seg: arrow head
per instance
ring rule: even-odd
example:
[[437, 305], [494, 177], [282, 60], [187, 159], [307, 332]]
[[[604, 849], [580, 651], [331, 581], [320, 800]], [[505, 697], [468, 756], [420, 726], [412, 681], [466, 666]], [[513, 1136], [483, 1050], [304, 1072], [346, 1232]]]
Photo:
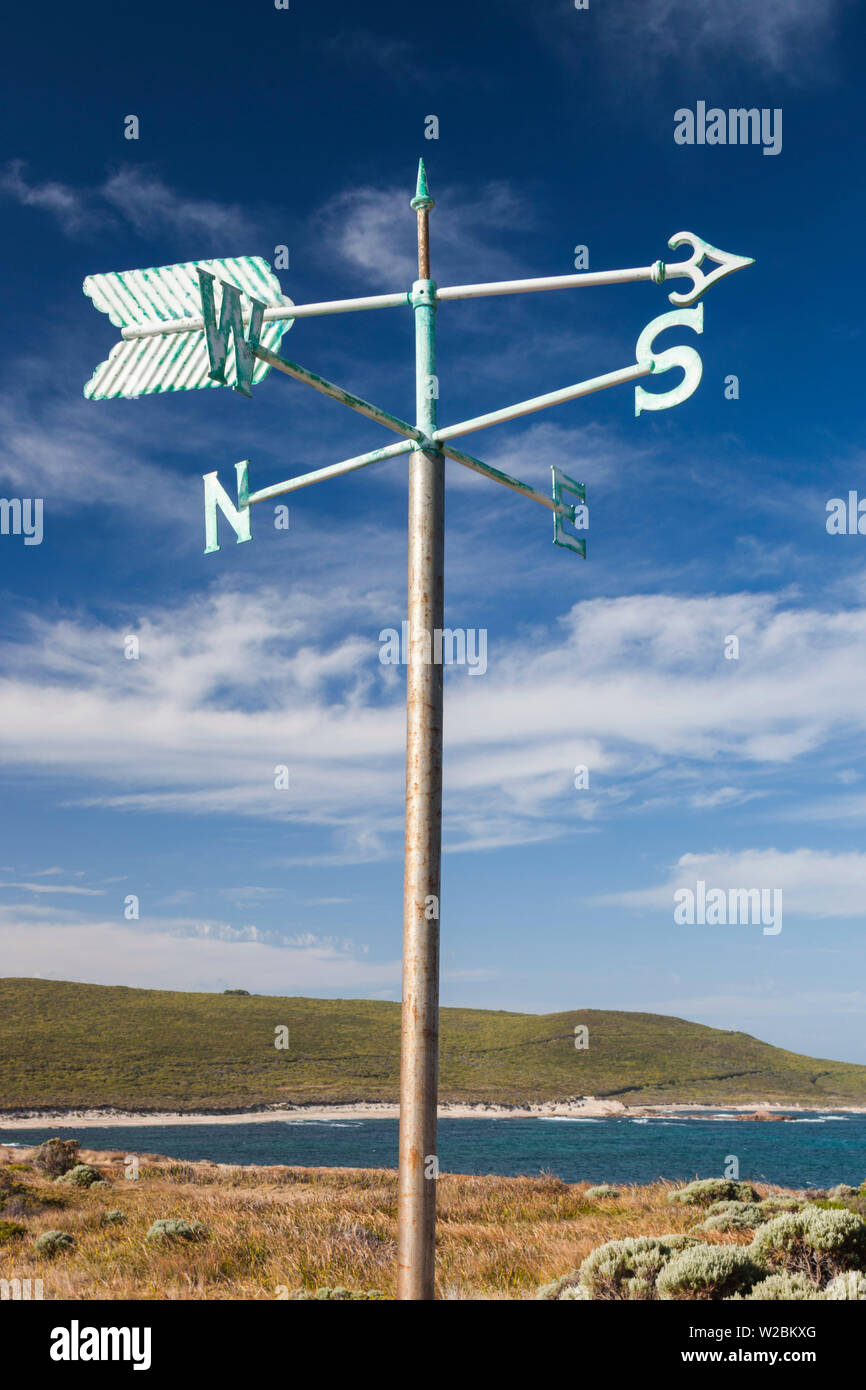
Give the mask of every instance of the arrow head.
[[[689, 306], [697, 302], [710, 286], [730, 273], [754, 263], [754, 258], [741, 257], [719, 250], [689, 231], [683, 231], [670, 238], [668, 245], [673, 250], [684, 244], [691, 245], [692, 255], [684, 261], [671, 263], [665, 266], [665, 278], [686, 276], [692, 280], [692, 289], [687, 293], [673, 292], [668, 297], [670, 302], [677, 306]], [[707, 276], [700, 268], [705, 258], [716, 262], [718, 267]]]

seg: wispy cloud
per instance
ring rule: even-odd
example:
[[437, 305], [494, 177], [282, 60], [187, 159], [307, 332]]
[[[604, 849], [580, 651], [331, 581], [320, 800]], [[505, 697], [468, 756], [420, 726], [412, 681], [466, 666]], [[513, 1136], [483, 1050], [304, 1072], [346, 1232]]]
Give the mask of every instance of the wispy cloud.
[[858, 852], [837, 853], [801, 848], [790, 851], [748, 849], [736, 852], [686, 853], [680, 857], [664, 882], [647, 888], [605, 895], [602, 902], [636, 908], [661, 909], [673, 914], [674, 892], [680, 888], [692, 888], [699, 879], [712, 888], [729, 889], [765, 888], [783, 890], [785, 915], [805, 915], [815, 918], [862, 918], [866, 913], [863, 897], [863, 884], [866, 877], [866, 854]]
[[[381, 289], [399, 289], [417, 279], [417, 262], [411, 213], [407, 218], [408, 202], [406, 189], [365, 186], [347, 189], [328, 201], [313, 219], [314, 229], [331, 255]], [[436, 276], [440, 284], [452, 281], [510, 278], [520, 273], [519, 263], [501, 247], [501, 230], [510, 228], [523, 231], [534, 221], [531, 205], [501, 180], [471, 191], [459, 188], [436, 190], [437, 203], [445, 214], [436, 223]]]
[[127, 983], [142, 988], [184, 989], [219, 992], [227, 988], [245, 988], [261, 993], [264, 980], [269, 993], [290, 995], [347, 992], [366, 996], [398, 985], [400, 974], [399, 960], [373, 961], [344, 942], [310, 936], [269, 941], [260, 939], [253, 928], [234, 929], [225, 924], [192, 924], [168, 920], [136, 923], [134, 927], [122, 921], [97, 920], [9, 907], [0, 909], [0, 950], [5, 975], [81, 981], [99, 984]]
[[141, 515], [158, 515], [165, 523], [177, 518], [177, 480], [166, 470], [145, 457], [139, 420], [105, 413], [97, 419], [89, 402], [39, 391], [47, 371], [44, 359], [21, 392], [7, 392], [0, 404], [0, 478], [11, 494], [45, 498], [49, 527], [54, 513], [74, 507], [91, 506], [96, 496], [102, 505]]
[[682, 62], [706, 59], [716, 61], [731, 53], [750, 65], [790, 78], [806, 67], [814, 71], [816, 53], [834, 42], [837, 18], [846, 7], [846, 0], [772, 0], [771, 4], [753, 0], [727, 0], [723, 5], [716, 0], [655, 0], [651, 6], [640, 0], [626, 0], [610, 10], [609, 43], [621, 42], [625, 34], [639, 34], [641, 48], [659, 58]]
[[53, 216], [64, 233], [72, 238], [100, 230], [106, 220], [105, 211], [90, 206], [88, 198], [81, 192], [67, 185], [51, 180], [40, 183], [28, 183], [23, 174], [26, 163], [18, 158], [9, 162], [0, 178], [0, 190], [23, 206], [36, 208]]
[[247, 214], [237, 205], [182, 196], [170, 188], [157, 175], [126, 167], [110, 177], [100, 190], [101, 197], [120, 213], [140, 236], [158, 236], [166, 233], [195, 236], [209, 245], [236, 246], [253, 236], [255, 229]]
[[630, 98], [636, 83], [650, 80], [675, 66], [680, 77], [702, 71], [717, 77], [721, 63], [751, 68], [791, 83], [805, 83], [828, 75], [842, 17], [853, 8], [850, 0], [731, 0], [657, 0], [618, 0], [617, 5], [605, 6], [588, 39], [587, 24], [594, 17], [576, 9], [570, 0], [560, 0], [555, 13], [548, 7], [534, 9], [533, 19], [539, 38], [562, 61], [570, 63], [598, 62], [600, 58], [616, 66], [618, 81], [611, 89]]
[[[122, 810], [244, 815], [325, 828], [330, 836], [320, 852], [332, 862], [375, 859], [399, 850], [403, 774], [403, 668], [380, 665], [378, 633], [402, 620], [377, 593], [359, 591], [346, 573], [315, 589], [296, 584], [278, 599], [266, 589], [209, 594], [117, 628], [78, 616], [32, 621], [22, 642], [6, 647], [0, 694], [0, 750], [10, 766], [25, 767], [76, 787], [72, 799]], [[800, 607], [780, 596], [738, 594], [691, 598], [652, 595], [585, 601], [563, 615], [559, 623], [507, 635], [489, 631], [487, 674], [473, 681], [458, 667], [448, 673], [448, 848], [488, 847], [549, 839], [591, 825], [617, 806], [652, 805], [652, 795], [708, 812], [767, 792], [767, 778], [818, 752], [832, 755], [839, 730], [866, 732], [866, 608], [837, 611]], [[123, 660], [123, 636], [133, 629], [140, 639], [140, 660]], [[590, 768], [590, 789], [576, 792], [572, 780], [578, 763]], [[724, 660], [725, 637], [739, 634], [741, 660]], [[738, 776], [713, 793], [721, 758]], [[275, 786], [275, 771], [284, 764], [290, 771], [288, 791]]]
[[0, 191], [23, 206], [39, 209], [54, 218], [63, 234], [71, 238], [84, 239], [115, 224], [125, 224], [142, 237], [194, 237], [207, 248], [235, 254], [239, 245], [254, 235], [256, 228], [247, 213], [237, 205], [186, 196], [172, 189], [155, 172], [126, 166], [114, 173], [98, 188], [77, 188], [55, 181], [28, 181], [24, 173], [27, 164], [21, 160], [12, 160], [0, 177]]
[[105, 890], [89, 888], [78, 885], [62, 885], [23, 881], [25, 882], [0, 882], [0, 889], [9, 890], [23, 890], [38, 894], [58, 894], [88, 896], [102, 896]]
[[397, 83], [413, 84], [426, 73], [418, 45], [392, 34], [377, 33], [361, 29], [344, 29], [316, 45], [318, 56], [326, 55], [330, 64], [338, 64], [357, 69], [363, 67], [384, 73]]

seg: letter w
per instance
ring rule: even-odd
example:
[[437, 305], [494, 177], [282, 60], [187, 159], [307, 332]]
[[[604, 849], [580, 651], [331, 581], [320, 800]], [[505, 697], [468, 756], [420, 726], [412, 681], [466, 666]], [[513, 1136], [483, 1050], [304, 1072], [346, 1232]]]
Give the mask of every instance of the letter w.
[[250, 387], [256, 360], [253, 349], [258, 347], [265, 305], [251, 297], [252, 312], [246, 339], [245, 337], [240, 297], [241, 292], [236, 286], [220, 281], [222, 288], [222, 301], [219, 320], [217, 324], [214, 295], [214, 276], [197, 266], [201, 295], [202, 313], [210, 366], [209, 377], [222, 384], [227, 384], [225, 370], [230, 335], [233, 339], [236, 380], [233, 389], [248, 397], [252, 395]]

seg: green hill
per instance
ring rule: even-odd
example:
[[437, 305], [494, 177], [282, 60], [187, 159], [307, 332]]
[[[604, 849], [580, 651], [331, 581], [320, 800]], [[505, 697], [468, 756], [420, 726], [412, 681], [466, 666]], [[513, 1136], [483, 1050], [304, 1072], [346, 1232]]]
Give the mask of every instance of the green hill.
[[[400, 1008], [391, 1002], [184, 993], [28, 979], [0, 979], [0, 1109], [111, 1107], [135, 1110], [230, 1111], [282, 1103], [396, 1101], [399, 1070]], [[699, 1103], [802, 1102], [824, 1107], [866, 1103], [866, 1066], [810, 1058], [771, 1046], [747, 1035], [653, 1014], [584, 1010], [548, 1015], [450, 1008], [442, 1009], [440, 1088], [442, 1100], [512, 1104], [593, 1095], [633, 1104], [677, 1101]], [[589, 1027], [589, 1049], [575, 1050], [574, 1030], [579, 1023]], [[276, 1028], [289, 1027], [289, 1049], [275, 1048]]]

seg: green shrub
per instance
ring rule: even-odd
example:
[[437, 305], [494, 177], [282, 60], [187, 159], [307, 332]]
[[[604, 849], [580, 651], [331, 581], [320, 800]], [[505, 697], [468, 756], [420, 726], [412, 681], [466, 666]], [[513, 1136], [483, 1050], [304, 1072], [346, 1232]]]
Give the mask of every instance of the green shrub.
[[291, 1295], [292, 1299], [304, 1301], [314, 1300], [319, 1301], [379, 1301], [386, 1300], [387, 1296], [379, 1290], [357, 1291], [352, 1291], [342, 1286], [320, 1288], [314, 1291], [304, 1290], [297, 1291]]
[[126, 1218], [124, 1213], [118, 1209], [112, 1209], [104, 1212], [102, 1219], [104, 1224], [120, 1224], [125, 1222]]
[[88, 1164], [79, 1163], [63, 1173], [58, 1177], [57, 1181], [80, 1187], [89, 1187], [103, 1181], [100, 1172]]
[[696, 1243], [692, 1237], [679, 1234], [671, 1234], [658, 1237], [630, 1237], [608, 1242], [596, 1248], [582, 1262], [579, 1272], [579, 1283], [591, 1298], [605, 1300], [647, 1300], [656, 1298], [656, 1279], [661, 1269], [674, 1254]]
[[772, 1194], [761, 1200], [760, 1205], [769, 1216], [784, 1212], [797, 1211], [803, 1207], [805, 1201], [794, 1196], [786, 1196], [782, 1194]]
[[603, 1199], [619, 1197], [620, 1193], [616, 1187], [606, 1184], [602, 1184], [589, 1188], [583, 1195], [583, 1200], [591, 1202]]
[[866, 1301], [866, 1277], [861, 1271], [849, 1270], [835, 1276], [829, 1283], [824, 1291], [824, 1298], [831, 1300], [849, 1300]]
[[731, 1200], [750, 1203], [758, 1201], [758, 1194], [749, 1183], [716, 1178], [695, 1181], [682, 1188], [670, 1192], [667, 1198], [668, 1202], [676, 1204], [708, 1206], [722, 1200]]
[[543, 1300], [547, 1301], [558, 1300], [565, 1295], [565, 1290], [569, 1287], [576, 1284], [579, 1278], [579, 1270], [575, 1270], [568, 1274], [561, 1276], [557, 1279], [541, 1287], [535, 1295], [536, 1300]]
[[771, 1271], [782, 1270], [802, 1273], [819, 1283], [849, 1268], [858, 1268], [866, 1262], [866, 1224], [854, 1213], [844, 1209], [823, 1209], [810, 1205], [798, 1212], [779, 1215], [758, 1229], [750, 1248], [755, 1258], [768, 1266]]
[[0, 1166], [0, 1213], [5, 1217], [18, 1217], [35, 1213], [46, 1207], [63, 1207], [67, 1205], [68, 1199], [66, 1195], [47, 1193], [41, 1189], [20, 1181], [15, 1173], [9, 1171], [9, 1165]]
[[36, 1150], [32, 1158], [32, 1163], [37, 1170], [53, 1177], [59, 1176], [77, 1165], [80, 1146], [78, 1141], [73, 1139], [65, 1140], [55, 1137], [42, 1143]]
[[843, 1183], [841, 1183], [828, 1190], [827, 1196], [830, 1200], [841, 1201], [860, 1195], [858, 1188]]
[[199, 1241], [207, 1238], [208, 1234], [207, 1228], [200, 1222], [196, 1220], [189, 1222], [182, 1218], [164, 1218], [153, 1221], [146, 1235], [146, 1241], [155, 1241], [179, 1239], [190, 1241]]
[[35, 1254], [49, 1258], [74, 1246], [75, 1242], [73, 1237], [69, 1233], [57, 1230], [49, 1230], [41, 1234], [35, 1244]]
[[754, 1229], [769, 1218], [769, 1214], [758, 1203], [736, 1202], [714, 1203], [703, 1222], [693, 1229], [705, 1232], [724, 1232]]
[[666, 1300], [675, 1299], [715, 1300], [724, 1299], [733, 1294], [748, 1291], [764, 1272], [749, 1252], [738, 1246], [698, 1244], [675, 1255], [660, 1271], [657, 1282], [658, 1297]]
[[0, 1220], [0, 1244], [9, 1243], [21, 1237], [27, 1232], [27, 1228], [19, 1223], [9, 1220]]
[[768, 1301], [817, 1300], [824, 1296], [819, 1286], [802, 1274], [784, 1272], [771, 1275], [754, 1285], [747, 1295], [734, 1295], [735, 1299], [744, 1297], [749, 1301]]

